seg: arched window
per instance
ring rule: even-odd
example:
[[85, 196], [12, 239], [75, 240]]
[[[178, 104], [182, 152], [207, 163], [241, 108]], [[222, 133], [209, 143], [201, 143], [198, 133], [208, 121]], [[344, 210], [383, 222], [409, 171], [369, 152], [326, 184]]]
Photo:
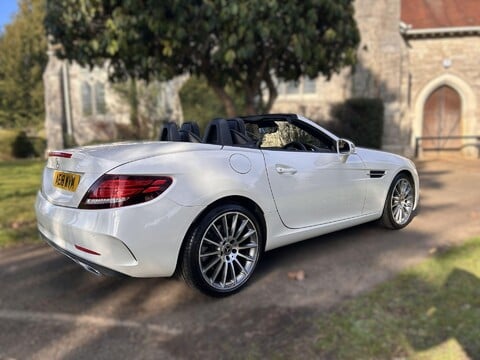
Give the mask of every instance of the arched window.
[[89, 116], [93, 114], [92, 97], [92, 90], [90, 85], [88, 82], [84, 81], [81, 86], [82, 108], [82, 112], [84, 116]]
[[308, 95], [317, 93], [317, 79], [311, 79], [307, 77], [303, 77], [296, 81], [290, 81], [283, 83], [283, 86], [279, 88], [280, 94], [285, 95], [301, 95], [308, 94]]
[[98, 114], [105, 115], [107, 111], [105, 97], [105, 87], [103, 83], [97, 82], [95, 84], [95, 103], [96, 113]]
[[303, 83], [303, 93], [306, 94], [312, 94], [316, 93], [316, 79], [311, 79], [307, 77], [305, 77]]
[[107, 112], [106, 100], [105, 95], [105, 85], [101, 82], [97, 81], [93, 86], [88, 81], [84, 81], [81, 85], [82, 109], [83, 116], [100, 115], [105, 115]]

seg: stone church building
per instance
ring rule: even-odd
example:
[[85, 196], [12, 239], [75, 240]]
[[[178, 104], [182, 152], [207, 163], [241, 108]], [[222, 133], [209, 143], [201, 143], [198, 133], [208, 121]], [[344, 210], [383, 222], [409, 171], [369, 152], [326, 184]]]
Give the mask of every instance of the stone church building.
[[[413, 157], [417, 145], [420, 154], [431, 149], [448, 148], [460, 150], [467, 156], [477, 156], [476, 140], [464, 137], [480, 135], [480, 71], [480, 0], [355, 0], [355, 17], [361, 33], [361, 43], [358, 50], [358, 63], [354, 69], [345, 69], [328, 81], [322, 78], [313, 80], [303, 79], [298, 83], [284, 83], [279, 85], [279, 96], [271, 112], [290, 112], [301, 113], [313, 119], [328, 119], [331, 106], [352, 97], [376, 97], [382, 99], [385, 106], [383, 144], [383, 149]], [[70, 134], [80, 144], [114, 137], [116, 124], [128, 122], [128, 110], [106, 81], [106, 72], [97, 69], [91, 72], [74, 65], [70, 68], [51, 55], [49, 64], [45, 73], [47, 116], [46, 122], [50, 148], [63, 147], [63, 137], [57, 134]], [[171, 102], [165, 102], [173, 119], [182, 120], [177, 94], [182, 82], [169, 85]], [[422, 137], [441, 137], [442, 139], [417, 139]]]
[[[129, 83], [123, 84], [123, 91], [109, 82], [107, 70], [103, 68], [86, 69], [75, 63], [70, 64], [55, 57], [54, 52], [51, 48], [48, 53], [49, 60], [43, 76], [45, 94], [46, 116], [45, 123], [48, 149], [59, 149], [72, 146], [106, 142], [122, 138], [122, 132], [129, 138], [127, 129], [131, 126], [129, 103], [125, 93]], [[162, 122], [172, 120], [180, 123], [184, 120], [178, 92], [186, 79], [185, 75], [166, 82], [155, 82], [148, 85], [137, 81], [137, 88], [139, 103], [139, 114], [148, 121], [147, 125], [150, 129], [150, 137], [158, 131]]]
[[358, 52], [358, 63], [354, 69], [346, 69], [328, 82], [320, 78], [313, 80], [304, 79], [298, 84], [282, 84], [279, 90], [280, 95], [274, 107], [273, 111], [299, 112], [314, 119], [327, 119], [331, 105], [352, 97], [380, 97], [385, 104], [383, 144], [383, 149], [409, 156], [414, 156], [417, 141], [420, 154], [428, 149], [448, 148], [460, 150], [467, 156], [477, 156], [478, 139], [451, 139], [415, 140], [420, 137], [480, 136], [480, 43], [480, 0], [355, 0], [355, 15], [361, 34], [361, 42]]

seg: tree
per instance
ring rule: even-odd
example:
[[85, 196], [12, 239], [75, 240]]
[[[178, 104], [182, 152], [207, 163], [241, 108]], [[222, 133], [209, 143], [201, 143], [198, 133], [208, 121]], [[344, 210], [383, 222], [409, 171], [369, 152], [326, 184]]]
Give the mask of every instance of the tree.
[[[208, 83], [203, 77], [191, 76], [183, 86], [179, 94], [181, 102], [184, 118], [187, 121], [194, 121], [198, 123], [201, 130], [203, 131], [211, 119], [219, 117], [223, 117], [227, 115], [224, 105], [219, 100], [211, 88], [209, 88]], [[235, 95], [231, 89], [227, 88], [226, 91], [229, 96], [231, 96], [237, 110], [243, 108], [242, 99]]]
[[[58, 55], [86, 66], [98, 65], [108, 61], [112, 79], [123, 79], [128, 76], [144, 79], [168, 79], [185, 72], [204, 77], [223, 104], [228, 115], [243, 113], [268, 112], [277, 96], [277, 81], [298, 81], [301, 76], [315, 77], [320, 74], [329, 77], [343, 67], [354, 63], [356, 48], [359, 42], [359, 33], [353, 18], [353, 0], [266, 0], [262, 1], [252, 0], [235, 1], [219, 0], [171, 0], [167, 1], [145, 0], [47, 0], [46, 28], [54, 43], [62, 44]], [[243, 97], [242, 108], [237, 109], [229, 89]]]
[[0, 35], [0, 125], [6, 127], [19, 127], [36, 126], [44, 122], [44, 97], [42, 75], [47, 62], [47, 41], [43, 25], [45, 10], [45, 0], [20, 0], [19, 5], [19, 11], [10, 24], [6, 26], [4, 33]]

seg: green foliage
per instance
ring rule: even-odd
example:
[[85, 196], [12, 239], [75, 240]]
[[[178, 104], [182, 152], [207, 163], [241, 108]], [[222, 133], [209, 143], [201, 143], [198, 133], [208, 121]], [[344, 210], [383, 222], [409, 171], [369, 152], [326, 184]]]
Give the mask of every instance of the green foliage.
[[[187, 72], [194, 75], [203, 76], [223, 104], [228, 115], [266, 111], [270, 109], [277, 95], [275, 79], [286, 81], [296, 81], [302, 76], [313, 78], [321, 74], [329, 77], [343, 67], [354, 63], [356, 50], [359, 40], [359, 33], [353, 18], [353, 0], [258, 1], [248, 0], [231, 2], [223, 0], [181, 0], [162, 2], [157, 1], [113, 0], [47, 0], [46, 28], [56, 44], [60, 44], [59, 55], [84, 65], [93, 66], [108, 61], [113, 79], [125, 79], [129, 77], [146, 80], [155, 79], [168, 79]], [[231, 89], [243, 99], [242, 108], [238, 109], [227, 89]]]
[[[228, 115], [223, 103], [217, 98], [215, 92], [208, 86], [208, 82], [202, 77], [192, 76], [186, 82], [181, 89], [180, 94], [180, 98], [185, 121], [197, 121], [202, 131], [204, 130], [209, 121], [215, 118], [228, 116]], [[243, 99], [239, 96], [235, 96], [233, 89], [227, 89], [227, 93], [231, 96], [237, 109], [243, 107]]]
[[38, 137], [30, 137], [29, 139], [33, 147], [33, 152], [35, 157], [44, 157], [46, 152], [47, 144], [46, 139], [42, 137], [36, 136]]
[[11, 128], [36, 127], [44, 121], [44, 97], [42, 76], [47, 60], [47, 41], [43, 26], [43, 22], [45, 11], [45, 0], [20, 0], [19, 5], [19, 11], [10, 24], [6, 26], [4, 33], [0, 35], [0, 126]]
[[40, 157], [44, 156], [46, 148], [46, 140], [41, 137], [30, 137], [23, 131], [18, 132], [18, 133], [13, 141], [11, 141], [11, 153], [13, 157], [18, 158], [23, 158]]
[[424, 359], [453, 359], [474, 358], [480, 354], [480, 330], [478, 326], [480, 319], [480, 263], [478, 259], [480, 255], [480, 237], [437, 256], [387, 282], [371, 292], [347, 302], [318, 320], [319, 334], [317, 344], [318, 357], [345, 359], [384, 359], [401, 358]]
[[373, 98], [355, 98], [347, 100], [343, 103], [338, 104], [332, 108], [331, 113], [333, 119], [326, 126], [339, 136], [345, 138], [352, 140], [356, 145], [371, 148], [381, 149], [382, 143], [382, 139], [384, 119], [384, 107], [381, 99]]
[[10, 129], [0, 129], [0, 161], [8, 160], [12, 160], [12, 145], [18, 135], [18, 132], [14, 130]]
[[24, 131], [20, 131], [9, 129], [0, 129], [0, 161], [7, 161], [12, 160], [16, 157], [24, 158], [27, 157], [43, 157], [46, 149], [46, 141], [44, 134], [40, 133], [33, 136], [28, 136]]
[[41, 178], [41, 172], [44, 165], [44, 161], [21, 160], [23, 161], [16, 161], [0, 162], [0, 248], [10, 244], [21, 242], [30, 242], [38, 239], [34, 209], [35, 196], [40, 186]]
[[35, 151], [32, 143], [24, 131], [20, 131], [14, 141], [12, 145], [12, 155], [17, 158], [26, 158], [35, 156], [34, 151]]
[[207, 82], [201, 78], [193, 76], [182, 87], [179, 95], [181, 100], [182, 108], [185, 121], [197, 121], [202, 131], [204, 130], [209, 121], [214, 118], [227, 116], [223, 105], [216, 96], [212, 89], [208, 87]]

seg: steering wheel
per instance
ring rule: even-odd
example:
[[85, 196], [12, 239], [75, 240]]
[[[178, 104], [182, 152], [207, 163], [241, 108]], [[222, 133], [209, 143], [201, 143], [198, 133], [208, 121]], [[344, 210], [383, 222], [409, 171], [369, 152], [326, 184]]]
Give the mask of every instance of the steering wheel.
[[315, 145], [307, 143], [303, 144], [305, 145], [307, 151], [314, 152], [321, 152], [321, 149]]
[[295, 150], [308, 151], [305, 145], [302, 143], [298, 141], [292, 141], [283, 146], [282, 148], [287, 150], [292, 149], [290, 150]]

